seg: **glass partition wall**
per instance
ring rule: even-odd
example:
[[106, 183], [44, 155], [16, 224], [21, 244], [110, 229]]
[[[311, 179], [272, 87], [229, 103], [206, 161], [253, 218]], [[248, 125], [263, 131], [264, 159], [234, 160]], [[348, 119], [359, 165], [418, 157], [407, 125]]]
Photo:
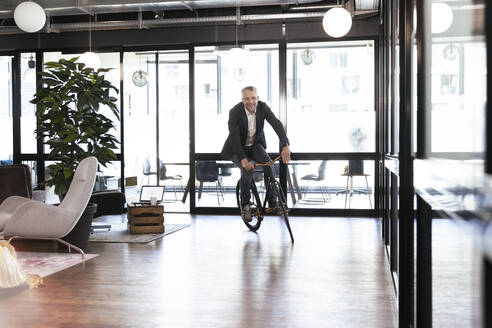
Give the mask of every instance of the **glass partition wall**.
[[[164, 185], [164, 200], [167, 212], [210, 212], [233, 213], [236, 207], [235, 187], [240, 177], [239, 171], [232, 163], [221, 158], [220, 152], [228, 134], [228, 111], [241, 101], [241, 88], [250, 85], [257, 87], [260, 102], [264, 101], [287, 128], [294, 160], [283, 170], [276, 168], [277, 176], [285, 185], [289, 206], [299, 213], [308, 213], [311, 209], [331, 210], [364, 210], [368, 216], [375, 207], [375, 154], [376, 136], [374, 40], [356, 41], [307, 43], [288, 43], [286, 49], [286, 66], [281, 66], [279, 44], [252, 44], [244, 46], [247, 55], [241, 59], [231, 56], [226, 47], [202, 46], [194, 48], [194, 63], [189, 61], [190, 49], [139, 51], [125, 51], [121, 53], [98, 53], [102, 67], [113, 69], [105, 77], [120, 89], [121, 120], [113, 133], [119, 140], [123, 134], [121, 149], [117, 149], [118, 159], [100, 171], [96, 190], [124, 189], [128, 201], [139, 201], [141, 185]], [[36, 143], [31, 140], [35, 127], [34, 109], [28, 103], [35, 91], [35, 75], [29, 74], [31, 56], [36, 59], [36, 53], [22, 53], [21, 66], [26, 71], [22, 88], [22, 159], [36, 150]], [[279, 153], [278, 138], [269, 124], [264, 124], [268, 151], [272, 157]], [[77, 56], [59, 52], [47, 52], [39, 56], [44, 62]], [[46, 161], [45, 155], [34, 155], [33, 164]], [[280, 85], [285, 82], [287, 88], [285, 94], [280, 95]], [[192, 108], [190, 110], [190, 90], [194, 91]], [[286, 107], [281, 108], [281, 99], [286, 99]], [[261, 173], [256, 179], [261, 190]]]
[[357, 41], [306, 43], [287, 44], [287, 127], [292, 150], [297, 160], [288, 166], [287, 189], [292, 197], [288, 197], [289, 206], [296, 208], [374, 209], [374, 162], [369, 160], [374, 158], [376, 142], [375, 77], [375, 67], [374, 40]]
[[181, 212], [189, 212], [189, 200], [184, 196], [189, 177], [189, 69], [188, 50], [177, 51], [125, 52], [123, 61], [124, 73], [124, 90], [123, 101], [124, 105], [125, 145], [125, 190], [127, 201], [139, 201], [139, 192], [142, 185], [164, 185], [164, 194], [163, 199], [166, 211]]
[[[246, 86], [256, 86], [259, 100], [265, 102], [272, 110], [275, 115], [279, 118], [279, 82], [278, 45], [263, 44], [265, 45], [245, 45], [246, 56], [239, 58], [235, 57], [222, 48], [210, 47], [195, 47], [195, 151], [197, 159], [195, 163], [195, 203], [197, 207], [236, 207], [236, 185], [240, 177], [239, 169], [230, 162], [221, 160], [220, 153], [228, 134], [228, 124], [229, 110], [241, 101], [241, 90]], [[269, 124], [265, 124], [265, 135], [267, 142], [267, 152], [272, 153], [278, 153], [278, 138]]]

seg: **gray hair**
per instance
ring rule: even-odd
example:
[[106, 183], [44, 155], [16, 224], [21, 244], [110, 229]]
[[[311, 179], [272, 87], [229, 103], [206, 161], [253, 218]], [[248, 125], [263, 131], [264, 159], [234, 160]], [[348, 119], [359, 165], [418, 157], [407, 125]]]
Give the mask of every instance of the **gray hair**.
[[257, 91], [256, 87], [252, 86], [248, 86], [244, 87], [241, 91], [241, 95], [242, 94], [246, 91], [252, 91], [256, 93], [257, 93]]

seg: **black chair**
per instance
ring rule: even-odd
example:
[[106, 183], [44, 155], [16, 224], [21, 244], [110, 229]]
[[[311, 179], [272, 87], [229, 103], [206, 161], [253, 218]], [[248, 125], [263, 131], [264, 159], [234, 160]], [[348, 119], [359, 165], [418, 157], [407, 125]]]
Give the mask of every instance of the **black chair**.
[[199, 181], [198, 194], [198, 199], [200, 199], [202, 194], [203, 188], [203, 184], [206, 182], [214, 182], [215, 186], [218, 203], [220, 204], [220, 195], [224, 201], [224, 197], [221, 189], [218, 181], [219, 179], [219, 165], [214, 161], [208, 160], [203, 161], [197, 161], [195, 169], [196, 177], [197, 181]]
[[[363, 160], [349, 160], [346, 170], [343, 175], [347, 177], [347, 181], [345, 190], [337, 192], [336, 194], [345, 194], [345, 208], [347, 208], [347, 199], [348, 201], [348, 207], [350, 210], [352, 196], [355, 194], [367, 194], [368, 196], [370, 207], [372, 210], [371, 191], [368, 182], [368, 178], [369, 174], [364, 174], [364, 164]], [[354, 188], [353, 183], [353, 177], [356, 176], [364, 177], [366, 185], [366, 189]]]
[[159, 178], [160, 180], [164, 181], [164, 194], [166, 191], [166, 181], [171, 181], [175, 196], [175, 201], [179, 200], [178, 199], [177, 196], [176, 186], [174, 182], [179, 181], [181, 189], [179, 190], [185, 190], [183, 189], [182, 180], [182, 176], [180, 175], [167, 175], [167, 169], [165, 164], [160, 159]]
[[[323, 182], [325, 178], [325, 174], [326, 166], [328, 161], [326, 160], [321, 161], [321, 162], [316, 174], [312, 174], [306, 175], [301, 178], [301, 181], [306, 184], [310, 182], [317, 182], [318, 184], [318, 190], [319, 190], [322, 197], [322, 201], [323, 203], [331, 201], [331, 196], [327, 190], [325, 188], [322, 183]], [[309, 200], [307, 198], [306, 200], [307, 187], [304, 188], [304, 192], [303, 199], [307, 201]]]
[[151, 166], [148, 158], [144, 158], [143, 161], [143, 173], [144, 177], [143, 177], [139, 187], [138, 190], [139, 193], [144, 182], [144, 180], [147, 179], [147, 184], [149, 184], [150, 180], [150, 176], [154, 175], [157, 176], [157, 172], [152, 172], [151, 170]]
[[219, 169], [218, 178], [219, 185], [221, 189], [223, 195], [225, 193], [225, 189], [223, 181], [224, 181], [224, 178], [229, 177], [232, 181], [232, 185], [235, 189], [236, 183], [233, 177], [233, 173], [232, 169], [235, 167], [233, 163], [219, 163]]

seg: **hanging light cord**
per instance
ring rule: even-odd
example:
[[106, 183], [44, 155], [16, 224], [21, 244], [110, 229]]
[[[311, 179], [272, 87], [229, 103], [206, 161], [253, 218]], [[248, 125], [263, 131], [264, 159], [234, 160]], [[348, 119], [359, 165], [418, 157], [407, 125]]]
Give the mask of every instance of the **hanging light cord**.
[[92, 23], [91, 19], [91, 15], [89, 15], [89, 52], [91, 52], [91, 27]]
[[236, 44], [236, 48], [239, 48], [238, 43], [238, 26], [240, 23], [240, 8], [238, 4], [238, 1], [236, 0], [236, 25], [235, 30]]

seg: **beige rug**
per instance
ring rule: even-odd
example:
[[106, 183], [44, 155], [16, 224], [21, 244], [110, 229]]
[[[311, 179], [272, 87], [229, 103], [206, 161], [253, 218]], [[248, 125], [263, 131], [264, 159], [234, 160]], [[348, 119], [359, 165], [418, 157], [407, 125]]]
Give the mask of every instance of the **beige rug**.
[[142, 244], [150, 242], [161, 238], [169, 234], [176, 232], [189, 226], [189, 224], [165, 224], [165, 232], [162, 234], [132, 234], [128, 233], [126, 225], [117, 225], [113, 224], [110, 231], [99, 231], [95, 232], [90, 235], [89, 242], [116, 243], [138, 243]]

